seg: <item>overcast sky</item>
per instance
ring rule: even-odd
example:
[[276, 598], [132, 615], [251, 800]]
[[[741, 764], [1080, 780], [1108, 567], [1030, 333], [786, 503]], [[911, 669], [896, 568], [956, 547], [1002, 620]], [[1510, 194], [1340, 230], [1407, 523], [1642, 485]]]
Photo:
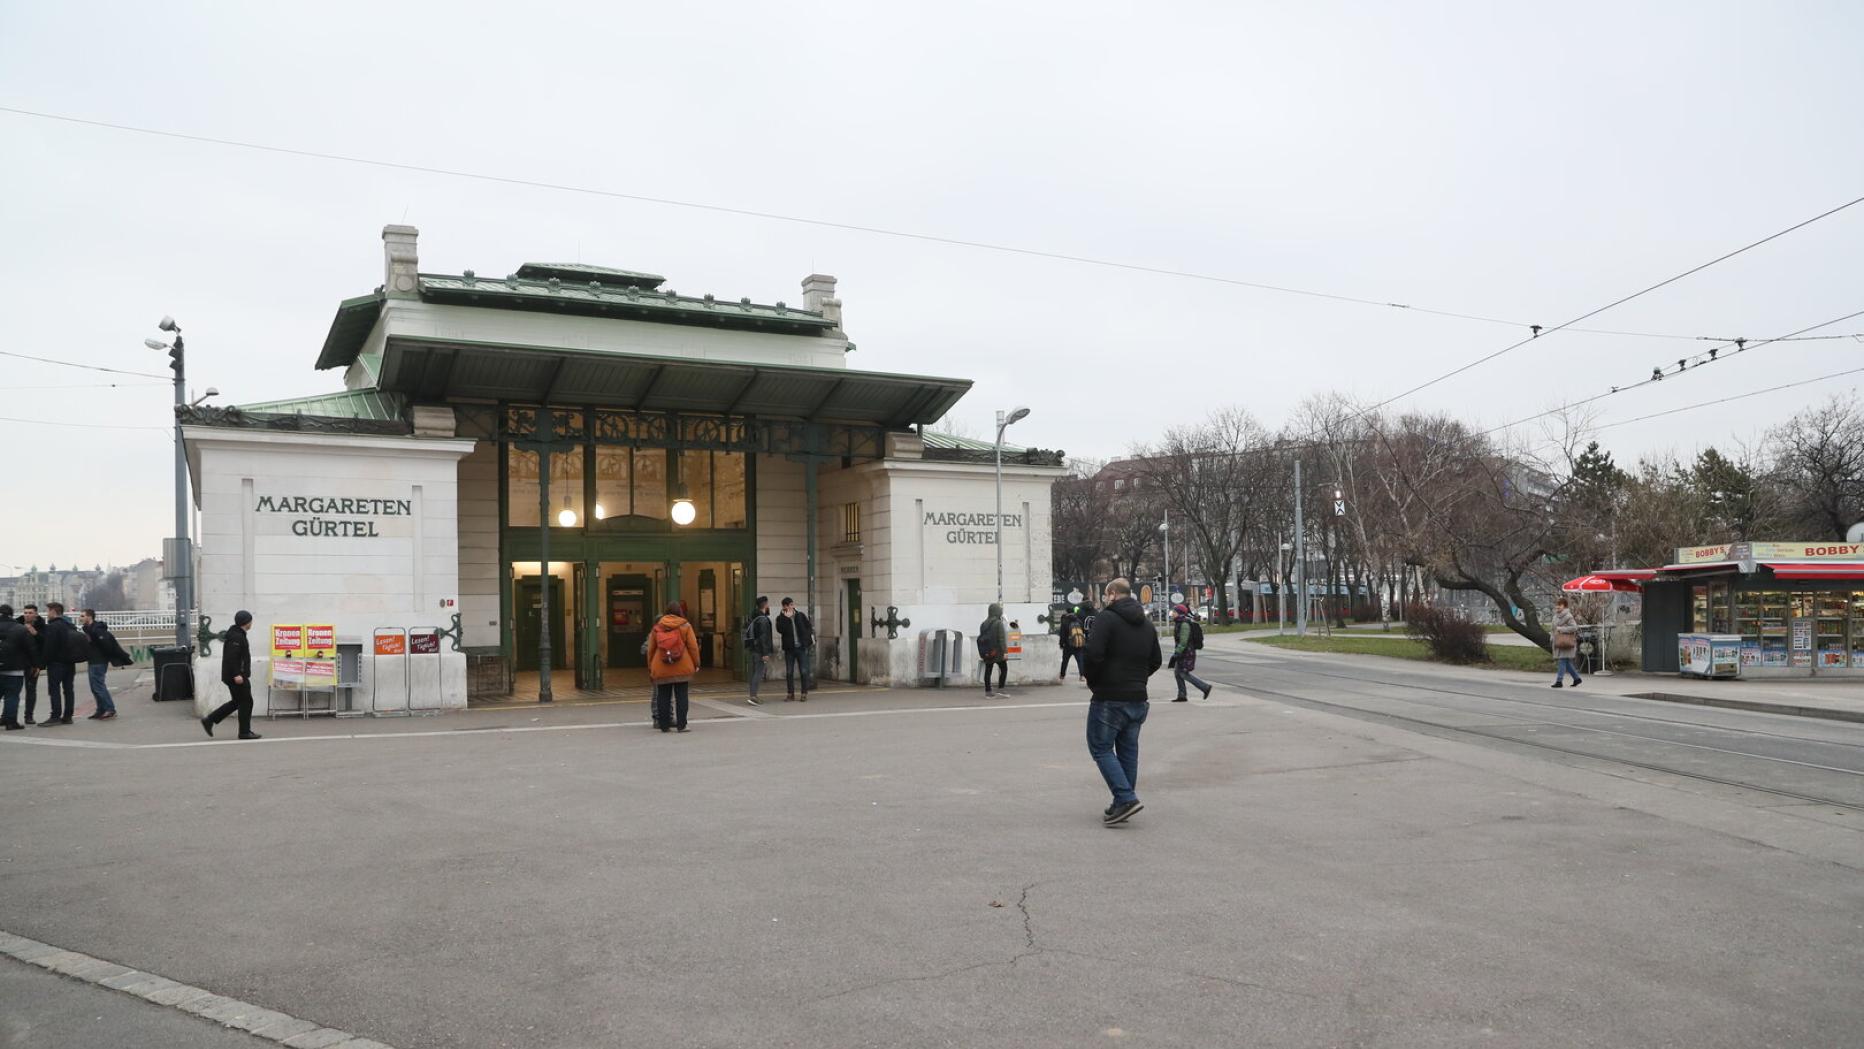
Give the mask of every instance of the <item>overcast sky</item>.
[[[1825, 3], [1320, 4], [574, 4], [37, 4], [0, 0], [0, 105], [223, 138], [906, 230], [1552, 326], [1864, 193], [1864, 4]], [[837, 274], [856, 367], [970, 377], [978, 383], [955, 415], [983, 433], [997, 407], [1031, 405], [1013, 439], [1092, 456], [1116, 455], [1168, 425], [1235, 403], [1275, 426], [1303, 396], [1330, 388], [1377, 401], [1514, 341], [1521, 329], [1159, 275], [659, 205], [246, 151], [0, 113], [0, 350], [158, 373], [166, 358], [141, 346], [165, 312], [185, 325], [192, 383], [233, 403], [337, 389], [341, 375], [311, 369], [337, 302], [380, 284], [382, 225], [417, 224], [424, 271], [505, 274], [527, 260], [572, 260], [664, 273], [681, 293], [799, 302], [806, 273]], [[11, 456], [0, 501], [0, 566], [132, 561], [156, 553], [172, 521], [168, 388], [47, 388], [131, 378], [0, 357], [7, 402], [0, 427]], [[1761, 339], [1864, 308], [1864, 204], [1591, 321], [1598, 328]], [[1668, 340], [1560, 333], [1404, 401], [1493, 425], [1635, 380], [1701, 346]], [[1602, 402], [1601, 423], [1864, 365], [1864, 341], [1783, 343]], [[1800, 406], [1854, 386], [1856, 376], [1602, 432], [1620, 458], [1756, 437]], [[1863, 317], [1829, 331], [1864, 332]]]

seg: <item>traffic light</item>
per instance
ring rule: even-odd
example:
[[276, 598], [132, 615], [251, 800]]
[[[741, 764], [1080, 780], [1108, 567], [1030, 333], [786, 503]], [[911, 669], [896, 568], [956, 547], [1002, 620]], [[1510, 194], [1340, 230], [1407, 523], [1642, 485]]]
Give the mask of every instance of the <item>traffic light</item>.
[[182, 371], [184, 350], [182, 337], [177, 335], [173, 343], [168, 350], [170, 361], [169, 367], [179, 375]]

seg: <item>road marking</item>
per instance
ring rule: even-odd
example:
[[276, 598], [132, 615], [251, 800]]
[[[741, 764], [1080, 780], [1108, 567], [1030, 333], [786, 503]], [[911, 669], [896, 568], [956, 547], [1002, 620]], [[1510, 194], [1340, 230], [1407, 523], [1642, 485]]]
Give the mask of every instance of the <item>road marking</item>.
[[[258, 741], [247, 741], [245, 745], [262, 746], [339, 741], [389, 741], [436, 737], [466, 738], [497, 734], [580, 731], [652, 727], [651, 720], [563, 725], [488, 726], [402, 732], [324, 734], [292, 737], [274, 736]], [[1085, 706], [1086, 700], [1070, 700], [1057, 702], [975, 705], [779, 714], [727, 706], [729, 717], [705, 721], [709, 725], [784, 722], [788, 721], [956, 712], [1020, 710]], [[228, 746], [242, 743], [235, 739], [214, 739], [142, 744], [0, 738], [0, 742], [118, 750], [157, 750]]]
[[125, 966], [0, 930], [0, 954], [63, 976], [140, 998], [158, 1007], [188, 1013], [224, 1027], [246, 1031], [256, 1037], [297, 1049], [395, 1049], [383, 1043], [336, 1029]]

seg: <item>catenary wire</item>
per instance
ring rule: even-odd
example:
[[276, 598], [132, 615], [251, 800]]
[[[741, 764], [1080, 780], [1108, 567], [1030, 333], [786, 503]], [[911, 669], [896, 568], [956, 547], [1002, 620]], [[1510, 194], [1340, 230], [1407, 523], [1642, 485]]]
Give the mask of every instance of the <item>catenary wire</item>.
[[[1211, 274], [884, 227], [871, 226], [562, 183], [287, 147], [125, 124], [0, 105], [0, 112], [38, 119], [226, 147], [538, 189], [595, 196], [884, 236], [1212, 283], [1519, 328], [1535, 328], [1529, 322], [1247, 280]], [[1555, 330], [1603, 335], [1705, 341], [1730, 341], [1713, 336], [1581, 328], [1576, 321], [1551, 329], [1541, 328], [1540, 335]]]
[[[1725, 355], [1705, 353], [1694, 355], [1702, 359], [1685, 369], [1680, 369], [1673, 374], [1698, 371], [1706, 365], [1737, 358], [1738, 354], [1775, 343], [1795, 340], [1803, 334], [1864, 315], [1864, 309], [1804, 328], [1787, 336], [1745, 342], [1739, 346], [1732, 341], [1717, 350], [1734, 346], [1738, 353]], [[1664, 377], [1654, 374], [1631, 384], [1613, 387], [1607, 391], [1482, 431], [1478, 436], [1486, 436], [1552, 415], [1663, 381]]]
[[1602, 430], [1680, 413], [1798, 387], [1864, 372], [1864, 366], [1812, 378], [1697, 403], [1600, 425], [1596, 429]]
[[18, 418], [14, 417], [0, 417], [0, 423], [10, 423], [41, 426], [53, 426], [92, 429], [151, 430], [162, 432], [172, 432], [172, 428], [163, 426], [107, 424]]
[[1367, 412], [1374, 411], [1511, 352], [1552, 333], [1562, 330], [1660, 289], [1831, 216], [1864, 202], [1864, 197], [1858, 197], [1841, 204], [1637, 291], [1582, 314], [1562, 324], [1540, 330], [1523, 339], [1468, 362], [1373, 405]]
[[156, 381], [152, 382], [138, 382], [32, 385], [10, 385], [3, 388], [8, 391], [35, 390], [100, 389], [105, 388], [135, 388], [171, 385], [167, 382]]
[[0, 355], [43, 363], [108, 373], [128, 375], [152, 379], [164, 379], [172, 381], [172, 377], [167, 377], [157, 374], [85, 364], [23, 354], [10, 351], [0, 351]]

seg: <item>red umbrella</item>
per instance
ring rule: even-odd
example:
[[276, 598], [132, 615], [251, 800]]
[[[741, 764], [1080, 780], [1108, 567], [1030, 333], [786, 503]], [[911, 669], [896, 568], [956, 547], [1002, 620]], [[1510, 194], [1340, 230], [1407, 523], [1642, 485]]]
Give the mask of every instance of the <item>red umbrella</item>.
[[1561, 590], [1572, 592], [1600, 592], [1621, 591], [1636, 592], [1640, 590], [1638, 584], [1629, 580], [1612, 578], [1596, 574], [1591, 574], [1570, 580], [1562, 585]]

